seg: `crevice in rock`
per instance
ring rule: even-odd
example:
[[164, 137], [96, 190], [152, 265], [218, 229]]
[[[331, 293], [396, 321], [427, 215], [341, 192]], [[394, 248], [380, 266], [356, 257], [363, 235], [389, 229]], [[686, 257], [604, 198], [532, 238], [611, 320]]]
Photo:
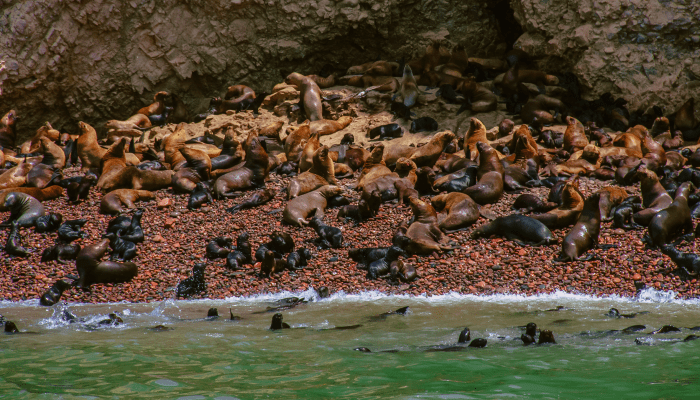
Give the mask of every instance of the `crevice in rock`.
[[513, 47], [513, 45], [524, 32], [521, 26], [517, 21], [514, 15], [514, 11], [511, 6], [510, 0], [495, 0], [487, 2], [487, 8], [495, 18], [498, 26], [498, 30], [507, 46], [506, 51], [510, 51]]

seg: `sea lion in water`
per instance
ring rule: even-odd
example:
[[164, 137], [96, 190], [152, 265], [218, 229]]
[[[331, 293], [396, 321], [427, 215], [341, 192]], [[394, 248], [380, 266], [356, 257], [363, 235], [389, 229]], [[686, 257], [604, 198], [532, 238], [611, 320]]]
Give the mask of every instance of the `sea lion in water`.
[[297, 86], [300, 92], [300, 102], [307, 117], [311, 121], [315, 121], [323, 119], [322, 111], [321, 90], [319, 86], [312, 79], [295, 72], [287, 76], [284, 83]]
[[75, 264], [79, 274], [77, 285], [84, 288], [89, 286], [94, 283], [120, 283], [129, 281], [137, 275], [138, 271], [137, 265], [131, 262], [120, 263], [111, 261], [101, 261], [109, 248], [110, 239], [104, 239], [99, 242], [84, 247], [79, 253]]
[[471, 239], [483, 237], [488, 237], [493, 235], [502, 236], [521, 245], [528, 243], [536, 246], [547, 245], [557, 242], [550, 230], [542, 223], [533, 218], [517, 214], [507, 216], [499, 217], [491, 222], [481, 226], [471, 233]]
[[68, 290], [73, 285], [61, 279], [57, 281], [41, 296], [40, 300], [40, 304], [44, 306], [51, 306], [57, 303], [60, 299], [64, 291]]
[[5, 227], [9, 226], [9, 223], [15, 221], [17, 222], [18, 227], [30, 227], [34, 226], [38, 218], [45, 215], [45, 211], [43, 205], [36, 199], [25, 193], [12, 192], [5, 196], [5, 200], [3, 206], [10, 209], [11, 213], [7, 221], [0, 225]]
[[283, 221], [291, 225], [298, 226], [308, 225], [307, 217], [313, 212], [313, 215], [319, 217], [323, 216], [327, 204], [327, 200], [332, 197], [342, 193], [342, 189], [339, 186], [327, 185], [316, 190], [297, 197], [287, 202], [283, 214]]
[[562, 251], [558, 261], [584, 261], [593, 257], [589, 254], [586, 258], [581, 256], [597, 245], [600, 228], [600, 206], [599, 208], [600, 193], [594, 193], [585, 200], [583, 209], [577, 223], [573, 227], [567, 234], [562, 243]]
[[442, 219], [438, 218], [438, 226], [444, 231], [449, 232], [463, 229], [471, 225], [479, 219], [479, 206], [467, 195], [462, 193], [454, 192], [452, 193], [445, 193], [435, 196], [431, 200], [432, 206], [438, 211], [444, 211], [448, 215]]
[[204, 273], [206, 267], [206, 263], [198, 263], [193, 266], [192, 275], [179, 283], [176, 290], [177, 297], [187, 298], [197, 294], [205, 292], [207, 288]]
[[100, 213], [105, 214], [119, 214], [125, 211], [124, 206], [127, 209], [131, 209], [136, 208], [135, 203], [139, 201], [146, 201], [155, 200], [155, 193], [145, 190], [121, 189], [116, 189], [103, 196], [100, 206]]
[[217, 179], [214, 185], [214, 192], [217, 198], [234, 196], [236, 191], [264, 186], [264, 182], [268, 178], [270, 169], [270, 161], [266, 152], [260, 142], [260, 139], [251, 131], [246, 141], [246, 155], [244, 164], [221, 176]]

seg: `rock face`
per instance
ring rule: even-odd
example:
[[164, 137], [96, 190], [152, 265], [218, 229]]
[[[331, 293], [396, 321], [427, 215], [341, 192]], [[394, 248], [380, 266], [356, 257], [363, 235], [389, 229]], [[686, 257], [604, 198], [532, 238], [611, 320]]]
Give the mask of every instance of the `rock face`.
[[431, 39], [463, 40], [469, 54], [503, 54], [506, 46], [485, 3], [478, 0], [273, 0], [90, 0], [79, 2], [55, 0], [0, 2], [0, 59], [6, 63], [0, 77], [3, 92], [0, 101], [0, 114], [16, 108], [23, 119], [18, 126], [20, 136], [29, 136], [46, 120], [65, 131], [74, 132], [79, 119], [98, 126], [108, 119], [125, 119], [151, 101], [155, 92], [165, 90], [179, 94], [192, 111], [203, 112], [211, 96], [220, 96], [229, 84], [244, 83], [258, 90], [269, 90], [291, 72], [316, 73], [327, 63], [344, 69], [351, 65], [383, 58], [419, 56]]
[[65, 131], [75, 133], [77, 121], [84, 120], [99, 129], [107, 119], [125, 119], [150, 101], [159, 89], [179, 94], [193, 112], [203, 112], [212, 96], [221, 95], [229, 84], [242, 83], [267, 92], [293, 70], [306, 74], [317, 73], [327, 63], [343, 71], [347, 66], [374, 60], [418, 57], [432, 38], [464, 44], [470, 57], [502, 57], [508, 46], [523, 32], [515, 44], [537, 57], [541, 67], [549, 72], [575, 72], [588, 98], [609, 91], [630, 101], [630, 110], [659, 103], [670, 114], [700, 87], [700, 45], [700, 4], [695, 0], [588, 0], [569, 2], [550, 0], [478, 0], [238, 0], [29, 0], [0, 2], [0, 114], [14, 107], [23, 119], [17, 126], [21, 137], [30, 136], [45, 120]]
[[655, 104], [661, 106], [666, 113], [673, 113], [690, 97], [697, 96], [700, 84], [700, 3], [696, 0], [592, 0], [570, 1], [542, 0], [510, 0], [515, 16], [525, 32], [514, 44], [539, 59], [540, 66], [546, 70], [559, 72], [572, 71], [585, 88], [586, 97], [593, 97], [607, 92], [627, 98], [629, 110], [647, 109]]

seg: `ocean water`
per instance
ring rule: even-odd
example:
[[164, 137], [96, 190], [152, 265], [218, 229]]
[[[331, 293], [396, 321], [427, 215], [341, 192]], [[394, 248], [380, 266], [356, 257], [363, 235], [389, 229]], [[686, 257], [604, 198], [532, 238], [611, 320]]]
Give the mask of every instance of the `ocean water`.
[[[124, 398], [183, 399], [428, 399], [610, 399], [700, 399], [700, 340], [683, 342], [700, 324], [700, 300], [678, 300], [673, 293], [646, 290], [636, 298], [599, 298], [561, 293], [531, 297], [500, 295], [488, 296], [450, 295], [427, 297], [384, 296], [376, 292], [359, 295], [337, 295], [319, 301], [313, 291], [210, 301], [170, 301], [146, 304], [61, 304], [47, 308], [34, 301], [0, 304], [0, 313], [26, 333], [0, 336], [0, 399], [120, 399]], [[287, 296], [303, 297], [312, 301], [281, 312], [292, 329], [269, 331], [272, 312], [265, 312]], [[519, 338], [528, 322], [553, 331], [557, 344], [523, 346]], [[472, 338], [487, 338], [486, 348], [457, 347], [449, 351], [433, 351], [455, 346], [460, 331], [468, 325]], [[118, 326], [98, 326], [109, 312], [117, 312], [124, 322]], [[612, 306], [635, 318], [612, 318], [605, 315]], [[69, 324], [60, 317], [65, 309], [83, 321]], [[649, 334], [665, 325], [681, 328], [680, 332]], [[222, 317], [213, 320], [205, 319], [208, 308], [216, 307]], [[624, 333], [620, 330], [633, 325], [645, 325], [642, 332]], [[408, 305], [407, 314], [378, 315]], [[229, 311], [242, 318], [231, 322]], [[353, 350], [359, 347], [369, 348], [370, 353]], [[170, 329], [152, 330], [157, 324]], [[356, 325], [353, 329], [333, 329]]]

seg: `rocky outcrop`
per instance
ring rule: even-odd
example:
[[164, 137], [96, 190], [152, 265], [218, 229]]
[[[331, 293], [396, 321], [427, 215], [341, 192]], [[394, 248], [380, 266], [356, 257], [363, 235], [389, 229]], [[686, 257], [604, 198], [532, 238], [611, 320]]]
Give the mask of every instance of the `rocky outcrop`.
[[124, 119], [151, 102], [154, 92], [162, 90], [178, 93], [193, 111], [201, 112], [207, 107], [209, 98], [223, 93], [228, 84], [244, 83], [258, 90], [269, 90], [291, 72], [316, 73], [327, 63], [342, 68], [381, 57], [392, 59], [420, 54], [431, 39], [448, 39], [456, 42], [463, 41], [470, 55], [503, 54], [506, 46], [484, 3], [477, 0], [314, 0], [90, 0], [78, 2], [55, 0], [26, 0], [0, 6], [0, 57], [5, 63], [5, 70], [0, 72], [3, 93], [0, 99], [0, 113], [15, 107], [24, 120], [18, 125], [21, 136], [28, 136], [47, 119], [65, 131], [75, 131], [79, 119], [100, 126], [107, 119]]
[[572, 71], [584, 87], [586, 97], [592, 98], [606, 92], [627, 98], [629, 110], [647, 109], [654, 105], [660, 105], [666, 113], [673, 113], [690, 97], [697, 96], [700, 86], [700, 2], [693, 0], [591, 0], [569, 1], [541, 0], [510, 0], [515, 16], [525, 32], [515, 44], [538, 59], [541, 67], [552, 72]]
[[397, 59], [420, 55], [431, 38], [465, 45], [470, 56], [500, 57], [518, 34], [524, 31], [515, 44], [538, 58], [540, 66], [549, 72], [574, 72], [582, 85], [584, 96], [590, 98], [609, 91], [628, 100], [632, 109], [659, 104], [670, 113], [700, 88], [700, 3], [694, 0], [582, 0], [578, 1], [526, 0], [474, 0], [86, 0], [79, 2], [55, 0], [29, 0], [0, 3], [0, 114], [14, 107], [23, 118], [18, 127], [20, 135], [26, 138], [47, 120], [64, 131], [74, 132], [80, 119], [99, 127], [108, 119], [125, 119], [150, 102], [155, 91], [164, 90], [180, 94], [192, 112], [203, 112], [211, 96], [220, 95], [228, 84], [244, 83], [258, 90], [268, 90], [291, 72], [316, 73], [327, 63], [341, 70], [348, 66], [380, 58]]

